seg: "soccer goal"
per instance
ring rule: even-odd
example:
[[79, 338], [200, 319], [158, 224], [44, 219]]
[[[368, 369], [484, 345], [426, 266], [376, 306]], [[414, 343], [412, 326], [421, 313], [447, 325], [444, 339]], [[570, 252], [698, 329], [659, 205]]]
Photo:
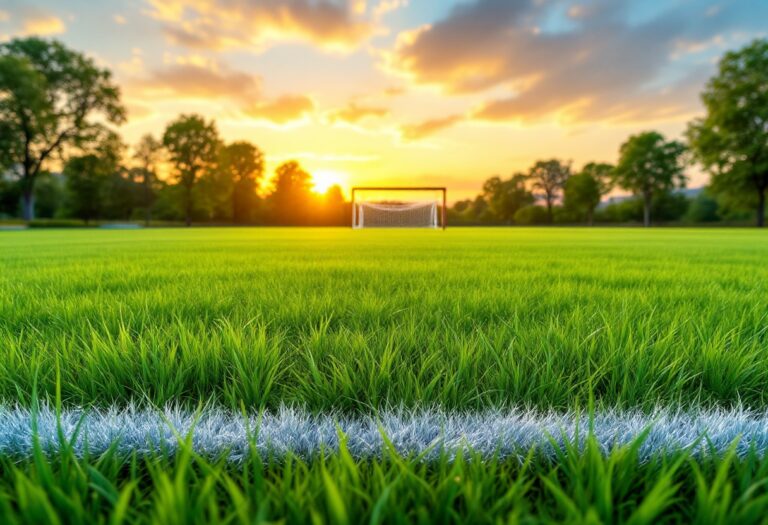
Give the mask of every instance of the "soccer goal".
[[446, 229], [446, 210], [447, 192], [445, 187], [353, 187], [351, 191], [352, 205], [352, 225], [353, 229], [372, 228], [419, 228]]

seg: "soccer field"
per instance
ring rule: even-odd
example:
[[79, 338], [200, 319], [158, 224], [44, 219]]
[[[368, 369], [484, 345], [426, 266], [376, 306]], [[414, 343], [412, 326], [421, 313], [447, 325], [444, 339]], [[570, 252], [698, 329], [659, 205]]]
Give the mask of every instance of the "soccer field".
[[[768, 416], [768, 239], [762, 231], [725, 229], [451, 229], [444, 231], [313, 229], [209, 229], [37, 231], [0, 232], [0, 397], [0, 520], [54, 520], [54, 512], [85, 523], [111, 519], [250, 523], [254, 520], [359, 522], [630, 521], [761, 521], [768, 512]], [[199, 416], [200, 432], [220, 435], [215, 447], [197, 438], [194, 421], [166, 440], [108, 447], [120, 432], [98, 436], [98, 425], [114, 426], [127, 419], [158, 420]], [[272, 445], [247, 432], [239, 442], [226, 442], [225, 426], [271, 420]], [[534, 428], [510, 446], [497, 429]], [[681, 447], [674, 432], [701, 438], [695, 447]], [[78, 421], [92, 442], [108, 443], [99, 450], [78, 439]], [[51, 430], [44, 440], [32, 438], [34, 426]], [[441, 430], [456, 433], [435, 449]], [[372, 444], [350, 431], [364, 426]], [[635, 429], [619, 439], [614, 428]], [[707, 440], [706, 432], [719, 432], [719, 440]]]

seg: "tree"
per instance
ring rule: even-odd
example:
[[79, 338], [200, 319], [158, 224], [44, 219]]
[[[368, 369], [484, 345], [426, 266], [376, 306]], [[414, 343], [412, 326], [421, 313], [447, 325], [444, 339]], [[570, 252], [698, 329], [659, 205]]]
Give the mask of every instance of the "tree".
[[544, 207], [531, 204], [521, 208], [515, 213], [514, 220], [516, 224], [529, 225], [544, 224], [552, 220], [550, 213]]
[[0, 218], [4, 218], [7, 216], [12, 216], [16, 215], [20, 199], [20, 186], [16, 180], [6, 176], [5, 175], [0, 167]]
[[685, 217], [685, 221], [696, 223], [720, 221], [719, 206], [717, 200], [707, 193], [709, 192], [705, 189], [696, 195], [689, 205]]
[[733, 196], [754, 208], [758, 227], [765, 226], [766, 194], [768, 190], [768, 40], [757, 40], [740, 50], [727, 53], [720, 61], [717, 75], [709, 81], [702, 95], [702, 100], [706, 110], [706, 115], [693, 121], [688, 127], [687, 136], [696, 158], [711, 175], [711, 188], [714, 193]]
[[503, 180], [497, 176], [492, 177], [485, 181], [483, 188], [483, 197], [488, 204], [490, 210], [497, 220], [510, 225], [514, 220], [515, 213], [521, 208], [534, 202], [534, 196], [526, 189], [525, 184], [527, 177], [523, 174], [518, 173], [506, 180]]
[[581, 217], [586, 219], [588, 226], [593, 224], [594, 211], [601, 199], [601, 195], [599, 183], [591, 174], [583, 172], [572, 176], [566, 181], [564, 192], [564, 204], [567, 209], [573, 211]]
[[539, 161], [534, 164], [529, 173], [529, 177], [533, 182], [533, 188], [543, 191], [542, 196], [546, 202], [547, 216], [548, 223], [553, 223], [553, 206], [571, 173], [570, 168], [570, 163], [563, 163], [556, 159], [552, 159], [547, 161]]
[[580, 173], [589, 175], [596, 180], [598, 185], [601, 196], [607, 195], [613, 188], [614, 180], [614, 175], [615, 167], [611, 164], [605, 163], [590, 162], [584, 165]]
[[652, 205], [654, 197], [678, 187], [685, 187], [685, 181], [683, 156], [686, 150], [685, 145], [678, 141], [671, 140], [667, 141], [659, 132], [650, 131], [631, 136], [620, 148], [620, 158], [615, 170], [615, 181], [620, 187], [631, 192], [643, 200], [643, 222], [646, 227], [650, 226]]
[[611, 179], [614, 167], [606, 163], [588, 163], [583, 167], [581, 172], [568, 178], [564, 188], [564, 203], [566, 208], [586, 219], [587, 224], [592, 225], [594, 221], [594, 212], [602, 197], [609, 192], [612, 186]]
[[330, 226], [350, 225], [350, 218], [351, 208], [347, 208], [346, 202], [340, 185], [331, 185], [323, 195], [319, 196], [319, 211], [317, 219], [314, 224]]
[[287, 161], [276, 168], [273, 189], [270, 198], [272, 208], [273, 220], [280, 224], [304, 224], [308, 222], [309, 214], [313, 198], [311, 189], [312, 185], [311, 175], [302, 168], [297, 161]]
[[[53, 174], [47, 171], [39, 173], [35, 185], [35, 212], [36, 218], [55, 218], [60, 211], [65, 209], [67, 196], [66, 187], [66, 179], [60, 174]], [[17, 204], [21, 201], [18, 199]]]
[[144, 134], [135, 147], [133, 158], [135, 159], [138, 164], [141, 175], [142, 195], [142, 205], [145, 211], [145, 224], [149, 227], [152, 217], [152, 209], [155, 198], [155, 188], [157, 180], [156, 168], [162, 156], [162, 150], [163, 146], [162, 142], [150, 134]]
[[73, 216], [81, 219], [88, 223], [92, 220], [101, 217], [104, 209], [104, 200], [105, 188], [110, 178], [117, 172], [121, 156], [122, 145], [116, 134], [110, 133], [103, 138], [100, 147], [84, 155], [69, 158], [62, 171], [66, 178], [67, 195], [69, 213]]
[[241, 223], [253, 220], [258, 198], [257, 189], [264, 173], [264, 156], [260, 149], [247, 141], [238, 141], [223, 147], [221, 151], [220, 168], [223, 173], [229, 176], [231, 183], [231, 211], [234, 222]]
[[139, 168], [127, 169], [123, 167], [117, 167], [107, 178], [102, 188], [101, 198], [102, 202], [102, 218], [128, 221], [132, 219], [136, 208], [141, 207], [144, 200], [144, 189], [142, 183], [144, 172]]
[[118, 125], [125, 120], [125, 111], [120, 102], [119, 89], [112, 81], [110, 71], [97, 67], [92, 59], [69, 49], [59, 42], [30, 37], [11, 41], [0, 45], [0, 134], [0, 165], [19, 166], [22, 198], [23, 218], [28, 221], [34, 218], [34, 187], [38, 175], [44, 172], [49, 161], [67, 151], [85, 146], [98, 138], [101, 120]]
[[194, 207], [193, 190], [199, 177], [212, 169], [216, 164], [220, 143], [218, 133], [213, 121], [207, 123], [202, 116], [192, 114], [179, 116], [176, 120], [168, 125], [163, 136], [163, 143], [167, 150], [175, 171], [175, 175], [183, 189], [183, 205], [186, 225], [190, 227]]

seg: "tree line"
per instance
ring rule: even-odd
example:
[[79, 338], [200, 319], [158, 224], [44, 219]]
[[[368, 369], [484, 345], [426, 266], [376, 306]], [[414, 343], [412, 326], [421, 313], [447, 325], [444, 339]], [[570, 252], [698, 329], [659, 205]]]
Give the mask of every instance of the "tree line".
[[[214, 122], [193, 114], [182, 115], [170, 122], [160, 136], [146, 135], [132, 148], [132, 155], [113, 128], [125, 122], [125, 109], [110, 71], [96, 65], [93, 60], [54, 41], [32, 37], [15, 39], [0, 45], [0, 216], [19, 216], [28, 221], [36, 216], [77, 218], [86, 222], [97, 220], [156, 220], [211, 221], [250, 224], [347, 224], [350, 213], [340, 188], [334, 187], [322, 196], [311, 191], [312, 177], [294, 160], [279, 165], [266, 192], [260, 191], [265, 175], [263, 151], [247, 141], [223, 142]], [[764, 226], [768, 185], [768, 40], [762, 39], [727, 54], [720, 60], [717, 73], [707, 84], [701, 96], [706, 114], [688, 124], [684, 142], [668, 139], [654, 130], [633, 135], [621, 146], [616, 165], [592, 162], [575, 171], [571, 163], [555, 159], [538, 161], [525, 172], [488, 178], [477, 198], [459, 201], [448, 211], [452, 224], [514, 224], [619, 222], [686, 219], [695, 222], [745, 218], [750, 213], [758, 226]], [[679, 192], [686, 184], [685, 168], [694, 162], [711, 176], [705, 191], [690, 200]], [[603, 207], [599, 204], [616, 187], [635, 196]], [[159, 177], [161, 166], [170, 169], [169, 177]], [[61, 165], [60, 174], [52, 174], [51, 165]]]
[[[450, 211], [451, 222], [470, 224], [524, 224], [616, 222], [642, 221], [646, 227], [654, 219], [670, 221], [711, 222], [722, 220], [744, 220], [751, 215], [759, 227], [765, 224], [768, 183], [768, 40], [757, 40], [740, 50], [727, 53], [719, 62], [718, 72], [707, 84], [701, 96], [706, 115], [688, 123], [685, 143], [668, 139], [654, 130], [633, 135], [620, 146], [617, 165], [591, 162], [576, 171], [570, 163], [555, 159], [536, 162], [527, 172], [514, 174], [507, 178], [496, 176], [489, 178], [476, 198], [457, 202]], [[710, 183], [691, 200], [680, 192], [686, 185], [685, 167], [697, 162], [710, 176]], [[629, 193], [634, 197], [600, 207], [601, 200], [615, 187]]]
[[[88, 222], [99, 220], [183, 220], [188, 226], [194, 221], [289, 225], [340, 225], [348, 222], [349, 210], [339, 186], [332, 186], [322, 196], [312, 191], [312, 176], [296, 161], [286, 161], [277, 167], [270, 187], [263, 196], [259, 189], [265, 177], [264, 152], [248, 141], [223, 142], [213, 121], [194, 114], [183, 114], [167, 125], [161, 136], [144, 135], [132, 149], [132, 156], [118, 134], [109, 125], [119, 125], [125, 121], [125, 110], [120, 101], [120, 92], [109, 71], [98, 67], [92, 60], [55, 42], [36, 38], [16, 39], [0, 47], [0, 174], [0, 215], [19, 215], [28, 222], [37, 216], [73, 218]], [[61, 174], [52, 174], [49, 167], [55, 160], [61, 164]], [[170, 177], [162, 178], [158, 174], [163, 166], [170, 168]]]
[[646, 227], [650, 225], [654, 209], [663, 203], [674, 203], [674, 213], [660, 214], [665, 220], [679, 220], [687, 210], [687, 199], [674, 196], [673, 191], [686, 185], [684, 175], [686, 146], [679, 141], [667, 140], [658, 132], [649, 131], [632, 136], [621, 146], [618, 165], [589, 162], [578, 171], [573, 170], [571, 163], [555, 159], [537, 161], [527, 172], [517, 173], [506, 179], [496, 176], [490, 178], [484, 183], [481, 194], [475, 198], [457, 202], [452, 209], [452, 220], [461, 223], [535, 224], [572, 223], [582, 222], [591, 225], [595, 222], [597, 208], [605, 196], [617, 186], [636, 197], [600, 210], [598, 218], [602, 222], [627, 222], [640, 219]]

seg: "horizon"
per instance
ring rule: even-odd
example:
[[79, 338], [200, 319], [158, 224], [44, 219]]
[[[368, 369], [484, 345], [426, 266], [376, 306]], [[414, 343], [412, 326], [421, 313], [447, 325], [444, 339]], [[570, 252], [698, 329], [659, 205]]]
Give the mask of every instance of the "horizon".
[[[313, 175], [318, 191], [338, 183], [348, 198], [351, 185], [447, 185], [451, 202], [475, 196], [486, 177], [524, 171], [540, 157], [572, 160], [576, 168], [590, 161], [616, 162], [619, 145], [631, 134], [655, 128], [670, 138], [680, 138], [688, 120], [702, 113], [698, 95], [723, 54], [765, 34], [759, 21], [768, 16], [768, 4], [757, 6], [746, 1], [612, 2], [533, 1], [410, 2], [403, 0], [333, 2], [257, 3], [198, 0], [193, 2], [125, 1], [86, 7], [81, 0], [60, 4], [52, 1], [22, 2], [12, 0], [0, 6], [0, 41], [31, 34], [59, 40], [85, 53], [113, 72], [128, 110], [128, 121], [119, 130], [130, 145], [144, 133], [155, 132], [180, 113], [195, 112], [214, 119], [224, 140], [251, 140], [265, 152], [268, 178], [280, 162], [295, 158]], [[689, 187], [702, 186], [707, 179], [696, 168], [689, 168]]]

